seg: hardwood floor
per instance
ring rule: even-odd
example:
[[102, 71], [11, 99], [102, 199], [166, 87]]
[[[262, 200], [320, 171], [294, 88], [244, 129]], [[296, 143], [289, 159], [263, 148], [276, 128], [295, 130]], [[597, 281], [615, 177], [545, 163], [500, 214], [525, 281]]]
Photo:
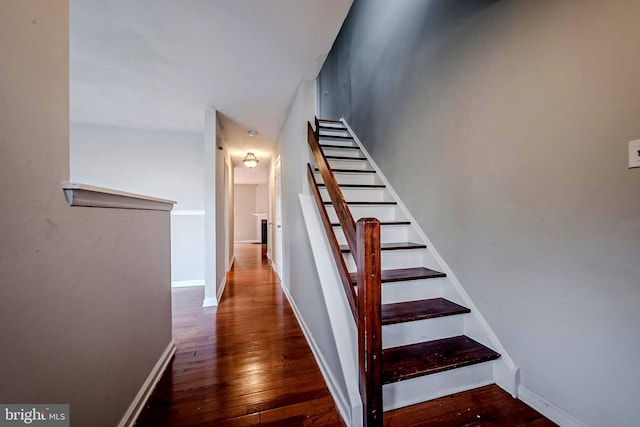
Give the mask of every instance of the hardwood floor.
[[342, 426], [342, 421], [289, 304], [280, 287], [278, 277], [271, 269], [260, 245], [243, 244], [236, 246], [234, 267], [228, 275], [225, 292], [218, 308], [202, 308], [203, 292], [202, 287], [173, 289], [173, 331], [177, 349], [176, 355], [158, 385], [136, 425], [145, 426], [325, 426]]
[[[261, 245], [242, 244], [235, 247], [236, 259], [232, 271], [228, 274], [226, 290], [218, 308], [202, 308], [203, 291], [201, 287], [173, 289], [173, 331], [177, 352], [138, 420], [136, 426], [281, 426], [286, 427], [309, 426], [344, 426], [299, 326], [281, 289], [277, 275], [271, 270]], [[525, 404], [512, 398], [497, 386], [489, 386], [385, 413], [385, 427], [442, 427], [465, 426], [546, 427], [555, 425]]]

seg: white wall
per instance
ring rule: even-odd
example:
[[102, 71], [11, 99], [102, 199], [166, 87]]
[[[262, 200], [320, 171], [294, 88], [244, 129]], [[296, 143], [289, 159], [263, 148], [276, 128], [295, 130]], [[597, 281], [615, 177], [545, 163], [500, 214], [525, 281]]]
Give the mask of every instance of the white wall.
[[261, 220], [267, 219], [268, 205], [268, 191], [267, 184], [234, 184], [235, 203], [234, 210], [234, 221], [235, 231], [234, 240], [237, 242], [261, 242]]
[[205, 293], [204, 306], [214, 306], [218, 304], [226, 283], [226, 273], [230, 267], [233, 256], [233, 202], [234, 198], [233, 189], [233, 167], [224, 136], [222, 128], [215, 109], [208, 107], [205, 111], [204, 151], [205, 171], [204, 177], [205, 189]]
[[200, 285], [204, 283], [204, 267], [205, 263], [204, 250], [204, 216], [203, 211], [182, 211], [172, 212], [171, 219], [171, 271], [172, 285], [177, 286]]
[[267, 213], [268, 209], [268, 190], [266, 182], [265, 184], [256, 184], [256, 190], [255, 213]]
[[172, 282], [204, 280], [204, 220], [202, 214], [204, 207], [204, 157], [203, 135], [189, 132], [147, 130], [115, 127], [72, 124], [70, 136], [71, 142], [71, 180], [94, 185], [154, 196], [177, 201], [171, 220], [172, 248], [171, 252]]
[[237, 242], [255, 242], [259, 241], [259, 237], [256, 232], [256, 216], [252, 214], [256, 213], [256, 195], [257, 193], [255, 184], [234, 184], [234, 201], [235, 205], [234, 212], [234, 228], [235, 232], [234, 239]]
[[[282, 283], [290, 295], [303, 323], [322, 359], [319, 363], [336, 381], [335, 385], [344, 396], [348, 394], [330, 322], [312, 252], [299, 200], [299, 193], [308, 193], [308, 185], [306, 175], [307, 162], [312, 160], [306, 137], [308, 120], [313, 120], [315, 107], [315, 86], [313, 81], [303, 81], [299, 87], [278, 141], [275, 158], [281, 155], [282, 215], [283, 265]], [[271, 171], [270, 187], [273, 192], [273, 171]], [[274, 233], [275, 220], [269, 232]]]
[[242, 164], [234, 167], [234, 184], [263, 184], [267, 183], [268, 177], [267, 175], [269, 170], [270, 163], [266, 162], [262, 159], [258, 167], [252, 168], [253, 169], [248, 168]]
[[175, 210], [204, 210], [204, 150], [202, 134], [186, 132], [148, 130], [114, 127], [72, 124], [70, 131], [71, 147], [71, 180], [112, 188], [119, 188], [130, 192], [154, 195], [158, 197], [178, 201]]
[[72, 425], [106, 427], [117, 425], [154, 366], [171, 341], [170, 243], [168, 212], [69, 207], [60, 186], [69, 179], [69, 13], [67, 0], [3, 0], [0, 5], [0, 165], [0, 278], [2, 293], [0, 300], [0, 402], [70, 403]]

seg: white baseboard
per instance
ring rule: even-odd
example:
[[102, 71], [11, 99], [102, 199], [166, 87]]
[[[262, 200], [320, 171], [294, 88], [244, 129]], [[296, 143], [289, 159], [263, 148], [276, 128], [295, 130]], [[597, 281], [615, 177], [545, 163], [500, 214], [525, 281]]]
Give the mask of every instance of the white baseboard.
[[243, 243], [259, 243], [262, 241], [258, 240], [234, 240], [234, 244]]
[[326, 361], [318, 346], [312, 336], [308, 327], [302, 317], [284, 282], [280, 280], [281, 287], [291, 307], [317, 363], [323, 377], [335, 402], [341, 416], [346, 425], [350, 425], [350, 421], [351, 415], [348, 409], [350, 405], [340, 391], [335, 378], [330, 370]]
[[583, 423], [573, 416], [541, 396], [532, 391], [522, 384], [520, 384], [518, 388], [518, 398], [522, 401], [536, 410], [549, 419], [562, 427], [589, 427]]
[[213, 307], [218, 305], [218, 301], [217, 297], [205, 297], [203, 301], [203, 303], [202, 307]]
[[206, 280], [202, 279], [200, 280], [192, 280], [176, 281], [172, 281], [171, 283], [171, 287], [174, 288], [186, 287], [197, 286], [204, 286]]
[[158, 360], [127, 410], [118, 425], [118, 427], [129, 427], [134, 425], [143, 408], [168, 365], [176, 350], [175, 342], [172, 339], [171, 341]]
[[217, 302], [218, 303], [220, 302], [221, 298], [226, 286], [227, 281], [227, 277], [225, 272], [225, 276], [224, 276], [219, 289], [216, 296]]

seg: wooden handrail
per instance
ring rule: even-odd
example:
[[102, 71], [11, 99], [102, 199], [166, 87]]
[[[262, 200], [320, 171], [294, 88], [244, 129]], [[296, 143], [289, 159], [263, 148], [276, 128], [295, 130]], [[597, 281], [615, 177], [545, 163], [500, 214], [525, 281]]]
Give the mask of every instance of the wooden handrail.
[[357, 296], [349, 273], [337, 240], [335, 233], [319, 191], [315, 177], [311, 165], [307, 164], [307, 175], [313, 195], [319, 210], [324, 227], [330, 242], [331, 251], [338, 268], [339, 273], [353, 317], [357, 325], [358, 319]]
[[318, 169], [322, 178], [343, 231], [350, 249], [355, 256], [357, 252], [355, 222], [351, 214], [347, 204], [334, 176], [333, 172], [329, 166], [324, 154], [320, 147], [315, 133], [310, 123], [308, 123], [308, 140]]
[[382, 334], [381, 311], [381, 259], [380, 222], [374, 218], [361, 218], [356, 225], [335, 177], [319, 144], [319, 120], [315, 118], [316, 131], [308, 122], [308, 141], [316, 163], [356, 264], [357, 274], [357, 296], [323, 201], [321, 197], [312, 167], [308, 164], [307, 173], [314, 197], [321, 214], [323, 224], [329, 238], [331, 247], [358, 331], [359, 388], [363, 404], [363, 427], [379, 427], [383, 425], [382, 384]]

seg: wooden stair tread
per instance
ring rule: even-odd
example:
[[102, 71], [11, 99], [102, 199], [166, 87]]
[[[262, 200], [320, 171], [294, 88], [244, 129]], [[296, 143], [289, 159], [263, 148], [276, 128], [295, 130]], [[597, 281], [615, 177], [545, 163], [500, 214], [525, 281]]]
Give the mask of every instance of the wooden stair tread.
[[318, 122], [339, 123], [342, 123], [342, 121], [333, 119], [320, 119], [319, 117]]
[[326, 144], [319, 144], [320, 147], [324, 149], [324, 148], [337, 149], [361, 149], [357, 146], [345, 146]]
[[382, 361], [382, 383], [386, 384], [466, 366], [493, 360], [501, 357], [498, 353], [466, 336], [457, 336], [442, 339], [386, 349], [383, 350]]
[[[412, 223], [409, 221], [387, 221], [383, 222], [380, 222], [381, 226], [388, 226], [405, 225], [409, 225]], [[332, 227], [339, 227], [341, 226], [339, 222], [333, 222], [335, 223], [331, 223]]]
[[[364, 188], [368, 189], [379, 188], [386, 188], [386, 186], [382, 184], [339, 184], [340, 189], [341, 188]], [[323, 183], [317, 183], [318, 187], [324, 187], [327, 186]]]
[[[386, 270], [382, 270], [381, 275], [381, 283], [387, 283], [405, 281], [436, 278], [446, 277], [446, 274], [441, 272], [423, 267], [415, 267], [413, 268], [392, 269]], [[356, 280], [356, 272], [350, 274], [353, 283], [355, 284]]]
[[[374, 170], [354, 169], [333, 169], [331, 170], [335, 173], [376, 173], [376, 171]], [[319, 168], [315, 168], [315, 172], [319, 172]]]
[[359, 157], [339, 156], [326, 156], [324, 157], [328, 160], [344, 160], [361, 161], [365, 161], [368, 159], [364, 157]]
[[[396, 250], [417, 249], [422, 249], [426, 248], [426, 245], [418, 243], [408, 242], [394, 242], [390, 243], [381, 243], [381, 251], [390, 250]], [[341, 252], [346, 253], [350, 252], [348, 245], [340, 245]]]
[[382, 305], [382, 324], [385, 325], [447, 316], [468, 313], [471, 311], [467, 308], [443, 298], [429, 299], [388, 304]]
[[[380, 201], [376, 202], [358, 201], [347, 201], [346, 203], [349, 205], [362, 205], [360, 206], [369, 205], [397, 205], [397, 202], [393, 201]], [[326, 205], [330, 205], [333, 203], [330, 201], [324, 201], [323, 203]]]

